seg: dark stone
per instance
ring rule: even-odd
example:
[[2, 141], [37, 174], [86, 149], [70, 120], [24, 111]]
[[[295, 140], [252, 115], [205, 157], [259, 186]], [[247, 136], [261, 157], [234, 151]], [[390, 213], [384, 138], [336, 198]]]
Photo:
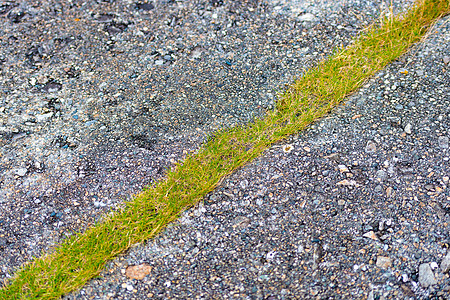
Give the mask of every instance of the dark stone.
[[116, 34], [121, 33], [127, 29], [128, 25], [128, 24], [122, 22], [118, 23], [117, 23], [113, 21], [109, 24], [105, 26], [104, 31], [106, 31], [108, 34], [112, 35]]
[[8, 15], [8, 18], [14, 23], [19, 23], [24, 16], [25, 16], [25, 12], [22, 11], [14, 12], [11, 11]]
[[102, 14], [97, 15], [95, 18], [96, 21], [101, 22], [110, 22], [115, 16], [116, 15], [106, 13], [102, 13]]
[[154, 5], [150, 2], [151, 3], [147, 3], [137, 2], [135, 5], [136, 9], [138, 10], [149, 11], [153, 9], [154, 9]]
[[135, 135], [131, 135], [130, 139], [132, 140], [133, 144], [135, 144], [137, 147], [142, 148], [149, 150], [153, 150], [154, 146], [155, 143], [156, 145], [156, 139], [146, 136], [148, 135], [142, 134], [137, 134]]
[[51, 93], [56, 92], [62, 89], [62, 84], [61, 84], [57, 82], [52, 80], [52, 81], [47, 82], [41, 89], [42, 93], [43, 92]]

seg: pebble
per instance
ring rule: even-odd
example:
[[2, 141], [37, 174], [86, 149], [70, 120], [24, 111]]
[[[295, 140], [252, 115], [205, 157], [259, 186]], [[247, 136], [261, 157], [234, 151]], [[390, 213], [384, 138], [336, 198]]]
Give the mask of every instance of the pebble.
[[310, 22], [315, 20], [316, 18], [313, 14], [309, 13], [305, 13], [298, 17], [299, 20], [301, 21], [305, 21]]
[[343, 180], [342, 180], [338, 182], [337, 183], [338, 186], [359, 186], [359, 184], [354, 180], [349, 180], [345, 179]]
[[374, 232], [375, 231], [368, 231], [370, 232], [365, 232], [367, 233], [363, 234], [363, 237], [366, 237], [371, 239], [374, 240], [378, 241], [378, 238]]
[[405, 133], [410, 134], [412, 133], [412, 125], [409, 123], [405, 126], [404, 131]]
[[248, 180], [244, 179], [246, 180], [243, 180], [240, 182], [240, 186], [243, 190], [244, 189], [248, 186]]
[[385, 178], [386, 180], [387, 174], [385, 170], [378, 170], [376, 173], [376, 178], [381, 181], [383, 181]]
[[372, 141], [368, 141], [366, 145], [365, 150], [368, 153], [372, 153], [376, 152], [376, 144]]
[[343, 165], [338, 165], [339, 170], [342, 174], [343, 173], [349, 172], [349, 168], [348, 170], [347, 166]]
[[282, 146], [283, 152], [288, 153], [289, 153], [295, 148], [291, 145], [284, 145]]
[[389, 257], [379, 256], [377, 257], [376, 266], [377, 266], [384, 269], [390, 268], [392, 265], [392, 261]]
[[125, 275], [129, 278], [139, 280], [141, 280], [151, 272], [151, 267], [149, 264], [145, 263], [144, 264], [133, 266], [129, 266], [126, 268]]
[[145, 11], [149, 11], [153, 9], [154, 9], [154, 5], [150, 2], [139, 2], [134, 5], [136, 5], [136, 9]]
[[233, 227], [238, 229], [247, 228], [250, 223], [250, 219], [244, 216], [238, 216], [240, 217], [236, 217], [233, 221]]
[[450, 250], [448, 250], [446, 255], [443, 259], [440, 266], [442, 274], [443, 273], [448, 273], [450, 270]]
[[17, 169], [13, 172], [17, 175], [22, 177], [25, 176], [28, 170], [25, 168], [21, 168]]
[[448, 149], [449, 147], [449, 138], [446, 136], [440, 136], [438, 139], [438, 143], [440, 148], [443, 149]]
[[419, 266], [419, 282], [422, 286], [426, 288], [432, 285], [438, 284], [437, 283], [437, 279], [436, 281], [435, 276], [429, 263], [424, 263]]
[[39, 115], [37, 115], [35, 116], [37, 121], [40, 122], [46, 121], [46, 120], [50, 119], [53, 115], [54, 113], [52, 112], [50, 112], [45, 114]]
[[132, 285], [128, 284], [127, 283], [125, 287], [127, 290], [128, 291], [130, 292], [133, 291], [133, 289], [134, 289]]

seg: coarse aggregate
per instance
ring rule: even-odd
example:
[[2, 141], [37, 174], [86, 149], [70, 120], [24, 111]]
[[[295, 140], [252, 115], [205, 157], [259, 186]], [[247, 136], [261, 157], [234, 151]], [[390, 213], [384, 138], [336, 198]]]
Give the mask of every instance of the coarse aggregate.
[[[106, 212], [119, 206], [134, 193], [163, 176], [166, 170], [189, 151], [197, 149], [208, 133], [220, 128], [245, 123], [273, 108], [277, 93], [305, 70], [337, 48], [347, 44], [361, 29], [369, 24], [382, 13], [390, 13], [383, 1], [221, 1], [217, 0], [171, 1], [2, 1], [0, 8], [0, 278], [7, 278], [23, 263], [39, 255], [73, 231], [82, 230], [100, 218]], [[411, 1], [395, 1], [394, 10], [403, 11]]]
[[[260, 157], [228, 177], [196, 207], [184, 212], [181, 218], [153, 240], [133, 248], [110, 263], [100, 276], [66, 299], [368, 299], [450, 299], [450, 225], [449, 163], [450, 97], [450, 17], [437, 23], [423, 43], [416, 44], [412, 50], [375, 75], [357, 92], [346, 99], [345, 103], [304, 131], [269, 149]], [[142, 279], [131, 279], [127, 273], [132, 266], [142, 266], [149, 274]]]

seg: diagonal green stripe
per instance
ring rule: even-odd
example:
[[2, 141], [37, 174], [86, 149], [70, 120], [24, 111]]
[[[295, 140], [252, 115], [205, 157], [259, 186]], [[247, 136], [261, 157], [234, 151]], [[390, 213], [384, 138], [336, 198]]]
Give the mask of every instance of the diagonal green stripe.
[[142, 242], [155, 236], [169, 223], [176, 219], [182, 211], [196, 204], [207, 193], [213, 190], [224, 177], [258, 156], [271, 145], [303, 129], [310, 123], [326, 114], [349, 94], [355, 91], [369, 77], [407, 51], [408, 47], [422, 38], [433, 21], [450, 12], [449, 0], [421, 0], [403, 16], [382, 20], [357, 38], [351, 45], [322, 62], [315, 68], [310, 70], [279, 98], [276, 111], [270, 113], [263, 119], [258, 119], [249, 124], [215, 132], [196, 154], [191, 154], [167, 174], [167, 178], [140, 193], [121, 210], [116, 212], [83, 233], [70, 237], [51, 253], [38, 258], [22, 267], [0, 292], [0, 299], [52, 299], [57, 298], [80, 287], [99, 273], [108, 261], [134, 244]]

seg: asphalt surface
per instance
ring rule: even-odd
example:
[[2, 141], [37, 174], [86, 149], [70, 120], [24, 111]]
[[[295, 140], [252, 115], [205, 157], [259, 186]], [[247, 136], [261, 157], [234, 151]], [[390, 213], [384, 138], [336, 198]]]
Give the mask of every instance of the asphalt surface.
[[[69, 232], [83, 228], [148, 184], [164, 175], [164, 170], [188, 151], [198, 147], [207, 134], [218, 128], [244, 123], [272, 108], [277, 92], [337, 46], [346, 45], [359, 31], [387, 8], [377, 1], [291, 1], [156, 1], [151, 4], [128, 2], [35, 2], [4, 3], [1, 7], [1, 54], [0, 156], [1, 186], [0, 237], [2, 278], [8, 278], [17, 266], [55, 244]], [[288, 142], [295, 149], [287, 154], [279, 144], [266, 152], [264, 156], [232, 175], [198, 207], [185, 213], [184, 217], [156, 239], [139, 246], [110, 264], [103, 275], [69, 298], [103, 299], [182, 298], [292, 299], [305, 298], [448, 298], [450, 286], [445, 257], [449, 243], [448, 146], [449, 86], [448, 81], [449, 26], [442, 21], [425, 43], [389, 66], [329, 116]], [[129, 279], [131, 266], [146, 263], [149, 274], [142, 279]], [[409, 2], [395, 2], [396, 11], [404, 9]]]

